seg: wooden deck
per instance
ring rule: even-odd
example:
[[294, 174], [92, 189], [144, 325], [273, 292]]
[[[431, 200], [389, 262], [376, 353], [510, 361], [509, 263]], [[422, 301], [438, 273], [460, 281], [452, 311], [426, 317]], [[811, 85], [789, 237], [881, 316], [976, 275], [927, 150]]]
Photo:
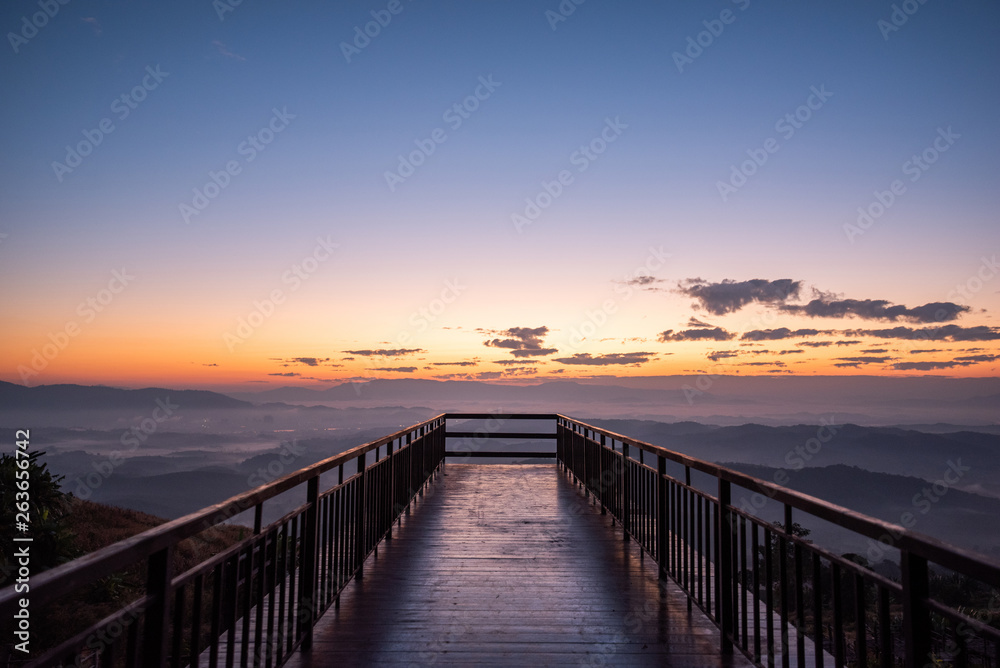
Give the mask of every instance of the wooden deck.
[[388, 541], [367, 561], [363, 579], [349, 584], [337, 609], [331, 608], [317, 624], [311, 651], [297, 653], [287, 665], [297, 668], [398, 665], [637, 666], [750, 666], [742, 655], [720, 656], [718, 629], [696, 609], [689, 613], [685, 595], [671, 583], [658, 584], [655, 565], [611, 526], [610, 516], [602, 516], [554, 465], [475, 465], [449, 463]]

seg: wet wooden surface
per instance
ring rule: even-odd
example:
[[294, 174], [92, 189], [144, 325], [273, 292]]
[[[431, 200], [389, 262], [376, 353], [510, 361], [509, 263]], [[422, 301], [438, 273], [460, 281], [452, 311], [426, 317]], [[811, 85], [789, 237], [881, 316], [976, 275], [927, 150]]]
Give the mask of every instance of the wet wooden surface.
[[443, 476], [430, 486], [392, 536], [366, 564], [363, 580], [352, 582], [343, 593], [339, 608], [331, 608], [317, 625], [311, 651], [297, 653], [287, 665], [296, 667], [477, 665], [496, 666], [592, 665], [665, 666], [750, 666], [742, 655], [720, 656], [718, 629], [696, 609], [688, 613], [685, 595], [671, 583], [659, 586], [653, 561], [645, 557], [596, 509], [555, 465], [484, 465], [447, 463]]

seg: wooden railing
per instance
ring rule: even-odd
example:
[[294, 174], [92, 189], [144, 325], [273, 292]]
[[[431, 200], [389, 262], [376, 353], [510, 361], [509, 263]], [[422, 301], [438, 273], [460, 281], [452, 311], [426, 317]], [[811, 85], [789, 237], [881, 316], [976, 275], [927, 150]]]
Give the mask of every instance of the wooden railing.
[[[147, 572], [145, 595], [30, 661], [26, 665], [107, 667], [202, 666], [279, 666], [297, 649], [311, 646], [313, 625], [352, 577], [362, 578], [364, 561], [383, 538], [391, 538], [392, 526], [445, 460], [444, 417], [439, 416], [319, 462], [247, 492], [32, 577], [28, 594], [17, 593], [12, 585], [0, 592], [0, 617], [8, 643], [7, 627], [22, 598], [28, 597], [30, 614], [37, 621], [51, 602], [81, 591], [106, 577], [138, 566]], [[173, 573], [174, 554], [180, 542], [252, 509], [255, 518], [252, 535], [181, 574]], [[266, 526], [262, 526], [263, 503], [287, 491], [305, 487], [306, 503]], [[329, 489], [320, 491], [320, 475], [329, 472], [337, 478]]]
[[[931, 564], [972, 579], [995, 593], [1000, 589], [1000, 566], [988, 558], [727, 468], [555, 414], [446, 413], [327, 459], [225, 501], [32, 577], [29, 608], [36, 616], [56, 599], [140, 565], [147, 571], [145, 595], [28, 663], [41, 666], [281, 666], [297, 648], [310, 648], [314, 624], [352, 578], [362, 578], [364, 563], [448, 457], [553, 458], [619, 526], [657, 562], [661, 579], [672, 579], [719, 628], [724, 652], [739, 650], [759, 666], [813, 665], [858, 666], [997, 666], [1000, 638], [995, 619], [982, 620], [933, 599], [929, 588]], [[876, 541], [890, 536], [900, 555], [901, 580], [897, 582], [801, 538], [793, 513], [805, 513]], [[255, 518], [252, 535], [183, 573], [173, 574], [174, 553], [181, 541], [252, 509]], [[784, 505], [784, 522], [773, 524], [733, 506], [733, 487], [762, 495]], [[306, 503], [263, 527], [263, 503], [289, 490], [305, 488]], [[555, 450], [484, 449], [491, 439], [555, 441]], [[11, 587], [0, 592], [0, 619], [9, 624], [22, 596]], [[547, 422], [544, 430], [512, 432], [502, 428], [509, 420]], [[712, 481], [710, 486], [692, 484], [692, 471]], [[337, 479], [320, 489], [324, 472]], [[461, 440], [459, 447], [446, 449], [447, 438]]]
[[[557, 459], [621, 525], [626, 538], [634, 539], [658, 564], [662, 578], [671, 578], [720, 628], [724, 652], [737, 648], [758, 665], [789, 667], [792, 656], [800, 668], [809, 663], [816, 666], [997, 666], [1000, 644], [997, 618], [1000, 614], [1000, 566], [992, 560], [913, 531], [723, 467], [565, 417], [557, 417]], [[889, 542], [899, 552], [900, 582], [893, 581], [850, 559], [835, 554], [796, 535], [795, 513], [805, 513], [876, 541]], [[930, 564], [971, 579], [986, 591], [988, 619], [976, 619], [962, 609], [945, 605], [930, 596]], [[732, 505], [733, 487], [764, 495], [784, 506], [784, 522], [769, 523]], [[714, 494], [692, 484], [692, 470], [711, 477]]]

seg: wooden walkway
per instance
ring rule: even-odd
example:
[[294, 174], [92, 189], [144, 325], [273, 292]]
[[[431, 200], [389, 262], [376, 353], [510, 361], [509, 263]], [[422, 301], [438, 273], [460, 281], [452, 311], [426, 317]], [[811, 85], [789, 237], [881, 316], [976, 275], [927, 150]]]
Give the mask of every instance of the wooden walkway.
[[610, 516], [602, 516], [554, 465], [477, 465], [449, 463], [388, 541], [367, 561], [363, 579], [348, 584], [338, 608], [331, 608], [317, 624], [311, 651], [297, 653], [286, 666], [301, 668], [398, 665], [573, 666], [750, 666], [743, 656], [720, 657], [718, 629], [697, 610], [688, 613], [686, 597], [673, 583], [658, 584], [655, 565], [632, 542], [624, 543], [620, 529], [612, 529]]

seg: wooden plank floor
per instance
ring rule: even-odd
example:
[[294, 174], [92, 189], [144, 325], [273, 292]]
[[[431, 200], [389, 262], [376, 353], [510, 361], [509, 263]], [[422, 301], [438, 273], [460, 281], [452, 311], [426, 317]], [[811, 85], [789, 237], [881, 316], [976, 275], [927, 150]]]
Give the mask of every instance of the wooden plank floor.
[[658, 585], [655, 565], [611, 526], [610, 516], [602, 516], [554, 465], [474, 465], [449, 463], [394, 534], [366, 564], [363, 580], [349, 583], [338, 608], [331, 608], [317, 624], [312, 650], [296, 654], [287, 665], [297, 668], [398, 665], [635, 666], [750, 666], [743, 656], [721, 657], [717, 628], [696, 609], [689, 614], [684, 594], [672, 584]]

